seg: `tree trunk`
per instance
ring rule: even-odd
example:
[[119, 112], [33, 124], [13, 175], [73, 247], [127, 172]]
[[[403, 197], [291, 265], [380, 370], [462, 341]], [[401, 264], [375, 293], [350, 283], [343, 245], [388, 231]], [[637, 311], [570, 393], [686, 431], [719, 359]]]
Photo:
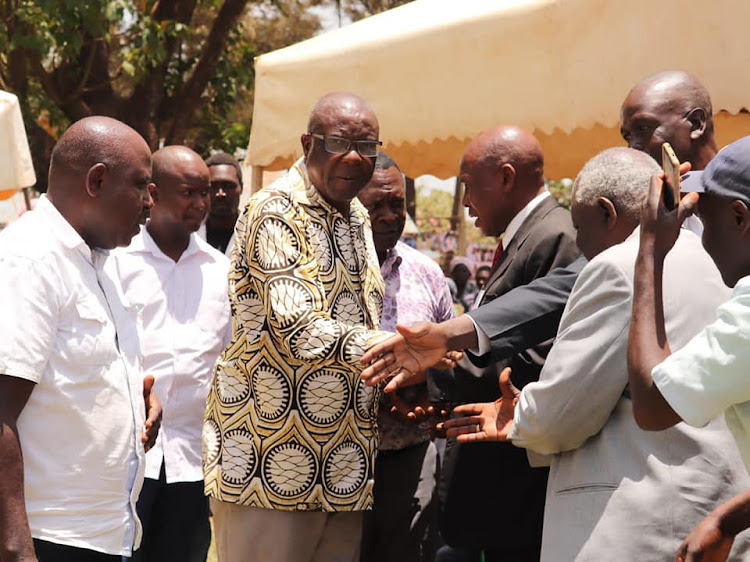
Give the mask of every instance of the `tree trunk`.
[[249, 0], [226, 0], [221, 7], [212, 27], [204, 46], [200, 57], [176, 99], [176, 104], [173, 123], [166, 137], [166, 144], [182, 144], [191, 126], [196, 113], [201, 105], [201, 97], [213, 73], [220, 56], [224, 49], [229, 33], [237, 24]]

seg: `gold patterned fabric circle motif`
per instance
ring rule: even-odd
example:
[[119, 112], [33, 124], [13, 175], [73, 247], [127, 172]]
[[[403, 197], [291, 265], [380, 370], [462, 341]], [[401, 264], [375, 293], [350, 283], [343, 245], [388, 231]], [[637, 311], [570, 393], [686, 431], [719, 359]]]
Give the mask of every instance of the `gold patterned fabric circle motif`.
[[303, 378], [299, 387], [298, 400], [301, 411], [312, 423], [319, 425], [329, 425], [339, 420], [343, 415], [349, 403], [350, 397], [348, 378], [343, 373], [331, 370], [322, 370], [311, 373]]
[[300, 243], [294, 231], [285, 223], [278, 219], [268, 215], [262, 219], [257, 229], [253, 246], [256, 258], [261, 267], [266, 270], [271, 271], [286, 269], [295, 263], [299, 255]]
[[221, 471], [222, 480], [227, 484], [237, 486], [243, 485], [250, 477], [255, 470], [257, 459], [257, 453], [252, 442], [252, 435], [246, 430], [241, 428], [230, 431], [225, 434], [223, 448], [221, 457], [222, 473]]
[[303, 494], [311, 488], [317, 473], [317, 465], [315, 457], [309, 449], [295, 440], [291, 440], [273, 447], [265, 456], [263, 471], [264, 479], [271, 491], [275, 494], [282, 497], [292, 497]]
[[274, 421], [285, 414], [290, 404], [290, 384], [284, 373], [263, 360], [258, 366], [254, 368], [252, 373], [255, 409], [259, 417], [268, 421]]
[[366, 478], [367, 459], [364, 451], [360, 445], [348, 439], [334, 448], [325, 459], [323, 472], [326, 488], [336, 495], [341, 496], [348, 496], [364, 485]]

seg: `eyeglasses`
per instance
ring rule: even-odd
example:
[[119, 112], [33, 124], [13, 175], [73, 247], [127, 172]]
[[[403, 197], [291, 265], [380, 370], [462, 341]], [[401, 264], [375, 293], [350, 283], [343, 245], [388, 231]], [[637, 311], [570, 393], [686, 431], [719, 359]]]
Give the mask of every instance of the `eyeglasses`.
[[358, 153], [364, 157], [373, 157], [377, 156], [378, 147], [382, 145], [382, 141], [376, 140], [354, 140], [333, 136], [328, 136], [319, 134], [307, 133], [310, 137], [324, 141], [324, 147], [327, 152], [331, 154], [341, 154], [349, 152], [354, 144]]

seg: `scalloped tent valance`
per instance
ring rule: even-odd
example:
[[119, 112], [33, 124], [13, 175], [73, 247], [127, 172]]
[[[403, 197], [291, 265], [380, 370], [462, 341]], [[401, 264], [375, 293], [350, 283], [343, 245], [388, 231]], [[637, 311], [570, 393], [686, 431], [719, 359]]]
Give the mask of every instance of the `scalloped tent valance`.
[[627, 0], [416, 0], [409, 4], [257, 58], [253, 124], [246, 163], [272, 170], [285, 167], [302, 153], [299, 138], [306, 126], [307, 115], [315, 99], [329, 91], [354, 91], [370, 102], [379, 117], [384, 148], [412, 178], [427, 173], [443, 177], [454, 176], [463, 147], [477, 134], [499, 124], [516, 124], [534, 132], [544, 147], [548, 177], [574, 177], [584, 162], [604, 147], [624, 144], [619, 135], [619, 107], [629, 89], [644, 76], [666, 69], [685, 69], [695, 74], [710, 90], [714, 104], [717, 135], [720, 146], [750, 133], [750, 115], [740, 110], [750, 106], [750, 36], [745, 27], [750, 18], [750, 3], [745, 0]]

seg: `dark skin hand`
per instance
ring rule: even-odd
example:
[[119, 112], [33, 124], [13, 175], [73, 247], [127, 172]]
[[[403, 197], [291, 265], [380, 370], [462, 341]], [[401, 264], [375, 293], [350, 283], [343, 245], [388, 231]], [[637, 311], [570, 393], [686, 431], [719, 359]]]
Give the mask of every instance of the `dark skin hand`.
[[458, 443], [465, 443], [495, 441], [508, 441], [508, 435], [513, 423], [515, 408], [519, 400], [520, 392], [511, 382], [511, 369], [507, 366], [499, 376], [499, 384], [502, 395], [495, 402], [466, 404], [455, 407], [453, 413], [462, 415], [463, 417], [452, 418], [437, 425], [438, 431], [446, 430], [446, 437], [455, 437]]
[[34, 388], [35, 384], [30, 381], [10, 376], [0, 375], [0, 473], [2, 477], [0, 481], [0, 559], [4, 562], [28, 562], [36, 560], [25, 507], [23, 465], [22, 453], [17, 431], [17, 420]]
[[[451, 409], [450, 405], [443, 403], [430, 403], [427, 390], [425, 387], [414, 401], [407, 401], [396, 392], [387, 395], [392, 404], [390, 409], [391, 413], [398, 414], [407, 421], [415, 423], [426, 421], [430, 423], [431, 428], [435, 427], [437, 423], [446, 419], [449, 417]], [[430, 433], [431, 437], [444, 437], [443, 433], [430, 428]]]
[[462, 355], [460, 350], [477, 346], [477, 338], [474, 326], [468, 317], [463, 316], [440, 323], [420, 322], [408, 327], [397, 325], [397, 334], [371, 347], [362, 357], [361, 364], [366, 366], [362, 373], [362, 377], [370, 387], [390, 379], [385, 388], [385, 392], [392, 392], [404, 386], [421, 382], [420, 377], [429, 367], [452, 368]]
[[146, 418], [144, 432], [142, 433], [141, 440], [144, 446], [145, 451], [150, 450], [155, 443], [162, 419], [162, 408], [159, 400], [155, 392], [153, 391], [154, 379], [153, 375], [145, 375], [143, 383], [143, 395], [146, 412]]
[[750, 526], [750, 491], [746, 491], [721, 505], [706, 517], [690, 534], [679, 547], [676, 557], [676, 562], [724, 562], [729, 556], [735, 536]]
[[[634, 417], [641, 428], [647, 430], [663, 430], [679, 423], [681, 419], [664, 398], [651, 377], [652, 369], [672, 354], [666, 334], [663, 304], [662, 283], [664, 260], [678, 239], [681, 223], [694, 211], [699, 196], [693, 192], [682, 198], [678, 207], [671, 211], [666, 208], [663, 197], [664, 175], [652, 177], [650, 189], [642, 210], [639, 253], [636, 260], [632, 319], [629, 330], [628, 357], [628, 372]], [[681, 175], [689, 170], [689, 162], [681, 165]]]

